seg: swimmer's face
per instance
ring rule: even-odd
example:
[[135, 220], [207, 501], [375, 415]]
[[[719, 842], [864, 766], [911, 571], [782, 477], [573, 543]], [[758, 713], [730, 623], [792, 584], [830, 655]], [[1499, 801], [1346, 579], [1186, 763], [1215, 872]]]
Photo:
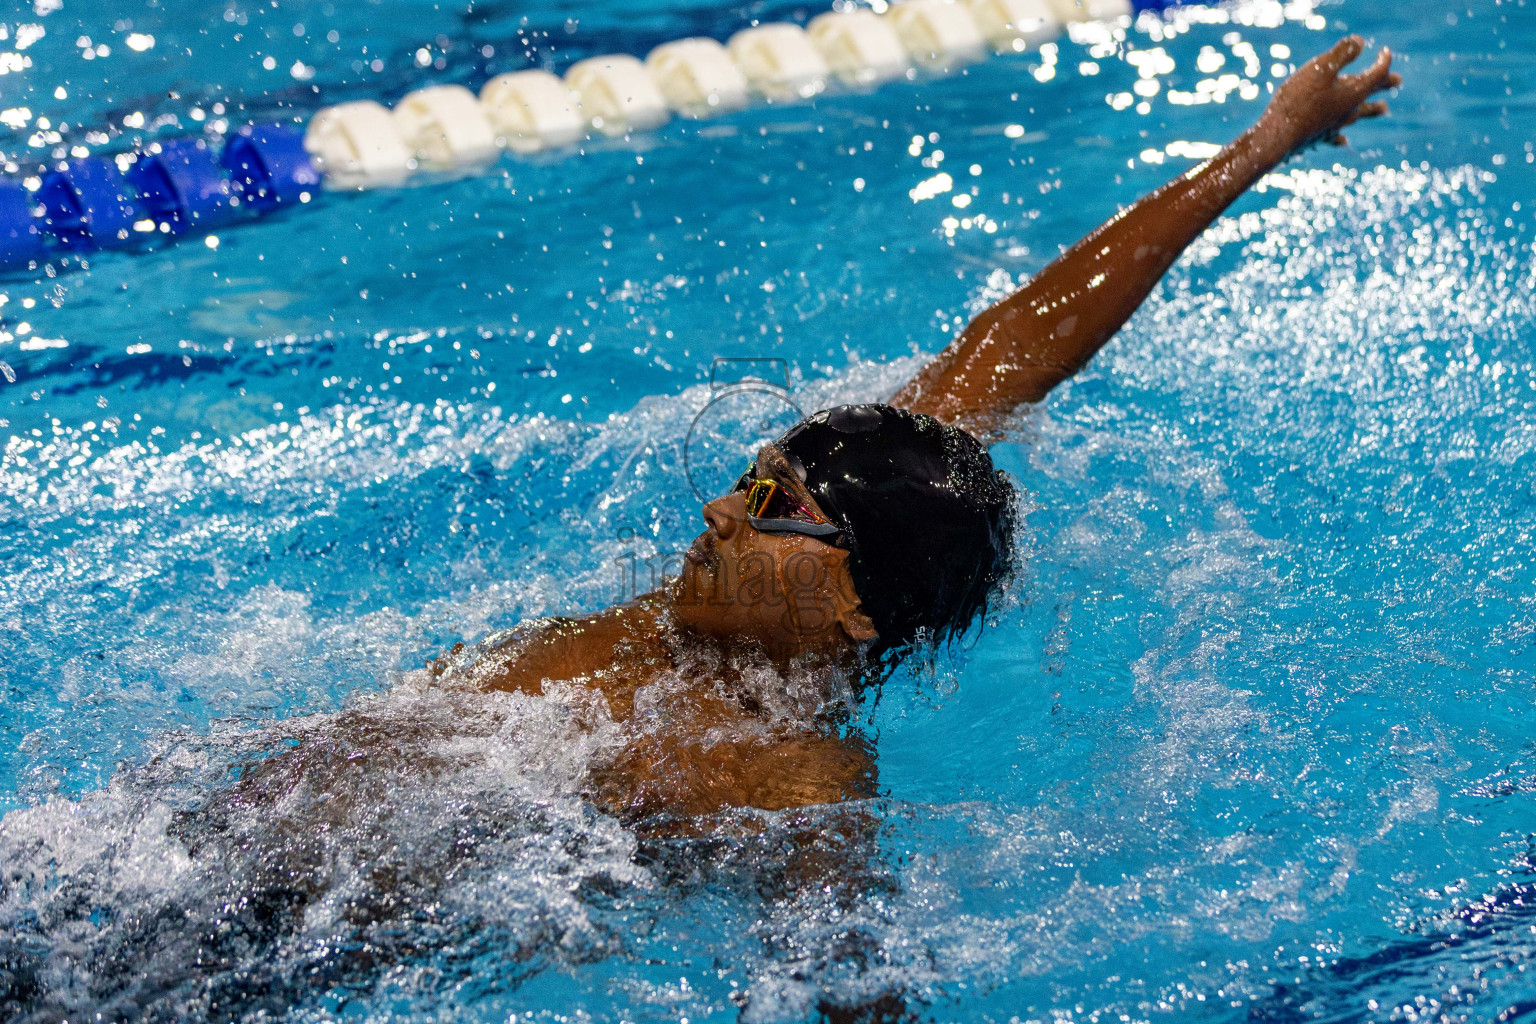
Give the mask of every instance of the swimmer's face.
[[[674, 593], [674, 612], [681, 625], [717, 638], [751, 641], [789, 656], [819, 647], [844, 646], [851, 640], [872, 639], [877, 633], [861, 608], [848, 569], [848, 552], [809, 535], [760, 531], [748, 522], [745, 492], [738, 491], [707, 503], [702, 511], [707, 527], [688, 551]], [[760, 450], [755, 465], [757, 479], [773, 479], [807, 510], [821, 512], [781, 451], [770, 445]]]

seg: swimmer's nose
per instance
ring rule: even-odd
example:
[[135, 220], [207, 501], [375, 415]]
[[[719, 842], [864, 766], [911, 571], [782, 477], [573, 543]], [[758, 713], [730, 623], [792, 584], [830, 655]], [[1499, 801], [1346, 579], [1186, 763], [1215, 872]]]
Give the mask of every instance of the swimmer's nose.
[[703, 517], [707, 525], [723, 540], [733, 536], [746, 522], [745, 495], [741, 492], [736, 492], [706, 503], [703, 507]]

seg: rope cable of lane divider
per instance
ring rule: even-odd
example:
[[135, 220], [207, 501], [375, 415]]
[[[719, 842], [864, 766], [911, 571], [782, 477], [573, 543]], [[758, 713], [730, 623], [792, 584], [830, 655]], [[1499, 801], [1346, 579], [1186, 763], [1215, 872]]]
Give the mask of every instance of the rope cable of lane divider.
[[754, 97], [770, 103], [804, 100], [839, 82], [858, 89], [909, 76], [915, 67], [941, 74], [996, 54], [1022, 53], [1058, 36], [1066, 23], [1123, 18], [1175, 5], [1167, 0], [904, 0], [879, 13], [866, 8], [825, 12], [802, 27], [786, 21], [743, 28], [724, 42], [697, 37], [662, 43], [642, 60], [626, 53], [588, 57], [569, 67], [562, 78], [538, 68], [497, 75], [476, 95], [461, 85], [433, 85], [406, 94], [391, 110], [372, 100], [354, 100], [319, 110], [302, 129], [297, 123], [252, 124], [227, 135], [221, 148], [204, 138], [172, 138], [127, 154], [75, 158], [40, 176], [34, 188], [0, 177], [0, 271], [58, 271], [51, 261], [219, 227], [312, 201], [324, 191], [357, 190], [402, 184], [417, 171], [465, 173], [488, 167], [507, 149], [519, 155], [570, 147], [591, 133], [615, 138], [656, 129], [675, 116], [699, 120], [743, 109]]

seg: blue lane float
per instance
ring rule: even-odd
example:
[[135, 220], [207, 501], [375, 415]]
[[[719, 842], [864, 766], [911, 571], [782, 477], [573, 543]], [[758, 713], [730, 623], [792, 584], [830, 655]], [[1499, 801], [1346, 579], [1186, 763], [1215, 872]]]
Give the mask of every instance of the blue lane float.
[[132, 238], [135, 224], [145, 213], [137, 202], [135, 192], [113, 159], [92, 157], [69, 161], [64, 169], [50, 172], [43, 177], [37, 196], [44, 210], [43, 226], [56, 240], [67, 248], [80, 249], [123, 246]]
[[46, 252], [42, 235], [32, 208], [32, 201], [28, 191], [16, 182], [0, 178], [0, 268], [36, 266], [42, 262]]
[[267, 211], [283, 205], [301, 202], [306, 194], [316, 194], [322, 186], [323, 179], [304, 147], [304, 132], [292, 125], [270, 124], [247, 126], [231, 137], [220, 158], [220, 163], [243, 200], [259, 211]]
[[179, 234], [195, 228], [210, 228], [229, 222], [239, 215], [231, 180], [225, 175], [213, 151], [205, 140], [188, 138], [162, 142], [156, 152], [141, 154], [128, 170], [127, 176], [149, 216], [171, 233]]
[[80, 158], [44, 175], [36, 192], [31, 194], [15, 180], [0, 178], [0, 271], [38, 268], [49, 258], [49, 240], [65, 250], [84, 251], [127, 247], [142, 239], [206, 230], [303, 202], [319, 193], [325, 181], [304, 147], [304, 131], [296, 125], [269, 124], [248, 126], [229, 137], [221, 151], [202, 138], [172, 139], [121, 160], [102, 157]]

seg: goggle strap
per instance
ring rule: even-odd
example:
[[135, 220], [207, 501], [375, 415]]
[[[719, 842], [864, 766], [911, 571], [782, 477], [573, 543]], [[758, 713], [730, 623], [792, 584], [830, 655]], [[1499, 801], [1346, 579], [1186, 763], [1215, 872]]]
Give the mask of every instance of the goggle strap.
[[835, 535], [841, 532], [841, 528], [835, 523], [819, 523], [801, 520], [762, 518], [748, 514], [748, 522], [756, 529], [767, 532], [787, 532], [798, 533], [816, 537], [825, 537]]

